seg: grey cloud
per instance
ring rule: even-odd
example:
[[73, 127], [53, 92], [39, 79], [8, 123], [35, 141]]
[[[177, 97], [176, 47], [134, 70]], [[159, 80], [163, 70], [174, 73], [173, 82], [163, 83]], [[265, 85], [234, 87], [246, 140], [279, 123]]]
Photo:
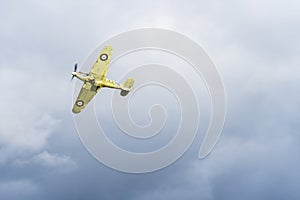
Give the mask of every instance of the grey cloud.
[[1, 198], [6, 199], [10, 199], [15, 200], [13, 199], [27, 198], [31, 198], [37, 194], [39, 189], [37, 185], [31, 181], [29, 180], [11, 180], [6, 182], [2, 181], [0, 183], [0, 194]]

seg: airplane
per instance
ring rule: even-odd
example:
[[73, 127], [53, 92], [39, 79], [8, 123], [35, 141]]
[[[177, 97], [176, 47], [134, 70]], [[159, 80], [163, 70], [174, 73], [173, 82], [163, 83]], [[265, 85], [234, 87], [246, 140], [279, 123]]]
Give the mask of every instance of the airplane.
[[99, 91], [100, 89], [104, 87], [121, 90], [120, 95], [125, 96], [133, 89], [134, 79], [129, 77], [124, 83], [120, 84], [106, 78], [112, 54], [112, 46], [105, 46], [101, 51], [97, 59], [89, 73], [77, 72], [77, 64], [75, 64], [74, 69], [72, 73], [72, 79], [75, 77], [84, 82], [77, 98], [71, 111], [76, 114], [81, 112]]

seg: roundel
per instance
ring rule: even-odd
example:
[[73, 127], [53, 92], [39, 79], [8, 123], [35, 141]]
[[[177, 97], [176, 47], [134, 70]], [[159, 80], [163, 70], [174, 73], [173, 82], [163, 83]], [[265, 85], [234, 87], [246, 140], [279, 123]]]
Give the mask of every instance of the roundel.
[[84, 102], [82, 100], [78, 100], [76, 103], [77, 106], [80, 107], [84, 105]]
[[108, 59], [108, 55], [104, 53], [105, 54], [101, 54], [100, 57], [101, 62], [102, 61], [106, 61]]

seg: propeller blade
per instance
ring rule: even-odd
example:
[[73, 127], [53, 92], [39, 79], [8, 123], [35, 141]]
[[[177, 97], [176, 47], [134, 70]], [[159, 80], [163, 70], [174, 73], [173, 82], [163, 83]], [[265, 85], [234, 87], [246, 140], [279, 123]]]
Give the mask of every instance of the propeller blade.
[[[75, 64], [73, 73], [74, 72], [78, 71], [77, 70], [77, 68], [78, 64], [76, 62]], [[74, 75], [73, 74], [71, 79], [72, 81], [75, 76], [76, 75]]]
[[78, 64], [76, 63], [74, 67], [74, 73], [75, 71], [76, 73], [77, 69]]

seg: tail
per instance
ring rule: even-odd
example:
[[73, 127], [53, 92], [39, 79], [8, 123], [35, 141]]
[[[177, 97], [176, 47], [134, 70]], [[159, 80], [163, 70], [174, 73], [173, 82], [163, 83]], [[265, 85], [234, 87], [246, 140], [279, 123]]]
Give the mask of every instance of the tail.
[[120, 95], [122, 96], [126, 96], [132, 89], [133, 88], [134, 80], [133, 78], [128, 78], [125, 82], [121, 84], [121, 91]]

